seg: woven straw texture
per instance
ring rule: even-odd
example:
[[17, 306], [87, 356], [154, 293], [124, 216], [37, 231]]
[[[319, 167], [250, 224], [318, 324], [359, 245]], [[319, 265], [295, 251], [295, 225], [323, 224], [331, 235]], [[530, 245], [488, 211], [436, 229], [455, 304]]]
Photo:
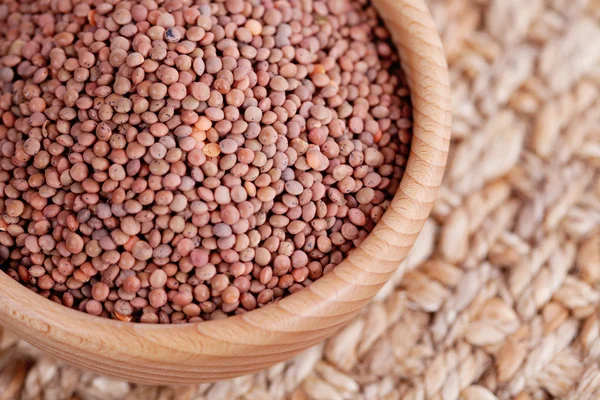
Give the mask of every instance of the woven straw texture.
[[476, 400], [599, 399], [600, 391], [600, 0], [432, 0], [428, 1], [445, 43], [451, 70], [454, 110], [454, 140], [447, 177], [434, 211], [411, 254], [398, 273], [363, 313], [331, 340], [263, 373], [214, 384], [174, 388], [137, 386], [89, 374], [50, 359], [0, 329], [0, 400], [25, 399], [158, 399], [162, 400], [223, 399], [292, 399], [296, 400], [381, 399], [455, 399]]

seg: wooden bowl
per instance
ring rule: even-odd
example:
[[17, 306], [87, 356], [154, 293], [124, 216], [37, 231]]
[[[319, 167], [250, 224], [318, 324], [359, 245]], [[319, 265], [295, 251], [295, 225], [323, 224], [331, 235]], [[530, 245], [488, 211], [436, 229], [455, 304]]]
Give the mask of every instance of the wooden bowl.
[[382, 219], [362, 245], [330, 273], [307, 288], [274, 304], [248, 313], [223, 320], [183, 325], [151, 325], [127, 323], [95, 317], [56, 304], [30, 291], [0, 272], [0, 322], [33, 345], [73, 364], [105, 375], [147, 384], [188, 384], [234, 377], [263, 369], [290, 357], [328, 337], [349, 320], [374, 296], [399, 266], [414, 242], [429, 214], [444, 172], [449, 144], [451, 120], [448, 75], [443, 49], [431, 17], [423, 0], [372, 0], [391, 31], [401, 57], [401, 61], [410, 85], [414, 110], [414, 137], [406, 171], [397, 194]]

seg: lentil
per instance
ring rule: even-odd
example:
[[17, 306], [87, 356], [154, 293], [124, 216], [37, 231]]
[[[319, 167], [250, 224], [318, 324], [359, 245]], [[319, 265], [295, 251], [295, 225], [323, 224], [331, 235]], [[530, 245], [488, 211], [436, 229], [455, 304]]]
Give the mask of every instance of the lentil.
[[7, 0], [0, 5], [0, 143], [0, 223], [7, 229], [0, 233], [0, 262], [9, 274], [29, 288], [64, 305], [95, 315], [146, 323], [169, 323], [217, 319], [262, 307], [311, 284], [333, 268], [364, 240], [384, 213], [401, 180], [410, 146], [411, 112], [406, 85], [388, 35], [368, 0], [254, 1], [245, 0], [195, 1], [126, 0], [115, 2], [57, 0], [52, 8], [45, 2]]

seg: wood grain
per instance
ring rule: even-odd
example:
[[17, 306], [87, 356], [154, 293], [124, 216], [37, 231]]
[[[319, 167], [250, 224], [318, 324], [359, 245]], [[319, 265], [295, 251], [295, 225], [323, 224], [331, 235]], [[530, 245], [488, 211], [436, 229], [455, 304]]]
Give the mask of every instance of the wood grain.
[[422, 0], [373, 0], [390, 30], [401, 55], [402, 64], [409, 82], [414, 110], [414, 137], [406, 171], [397, 194], [384, 216], [366, 240], [332, 272], [317, 281], [308, 288], [267, 307], [223, 320], [184, 325], [147, 325], [126, 323], [94, 317], [53, 303], [33, 293], [0, 272], [0, 322], [26, 340], [51, 354], [84, 368], [114, 377], [142, 383], [169, 384], [185, 384], [229, 378], [259, 370], [286, 359], [328, 337], [358, 312], [377, 292], [399, 266], [414, 242], [429, 214], [444, 172], [450, 136], [450, 100], [447, 70], [443, 49], [430, 15]]

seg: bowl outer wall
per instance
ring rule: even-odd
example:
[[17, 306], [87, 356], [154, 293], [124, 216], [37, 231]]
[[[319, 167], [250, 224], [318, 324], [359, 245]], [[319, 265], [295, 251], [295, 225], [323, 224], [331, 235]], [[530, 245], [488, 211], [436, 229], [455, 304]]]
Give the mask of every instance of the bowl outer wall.
[[402, 65], [409, 83], [414, 113], [414, 135], [406, 171], [396, 195], [381, 220], [364, 242], [330, 273], [316, 281], [309, 287], [272, 305], [241, 315], [222, 320], [182, 325], [150, 325], [126, 323], [95, 317], [58, 305], [30, 291], [0, 271], [0, 322], [19, 336], [49, 353], [83, 368], [113, 377], [146, 384], [188, 384], [225, 379], [253, 372], [287, 359], [331, 335], [350, 319], [368, 302], [399, 268], [422, 228], [430, 212], [443, 176], [450, 139], [451, 107], [447, 67], [442, 45], [431, 17], [423, 0], [372, 0], [389, 30], [400, 53]]

